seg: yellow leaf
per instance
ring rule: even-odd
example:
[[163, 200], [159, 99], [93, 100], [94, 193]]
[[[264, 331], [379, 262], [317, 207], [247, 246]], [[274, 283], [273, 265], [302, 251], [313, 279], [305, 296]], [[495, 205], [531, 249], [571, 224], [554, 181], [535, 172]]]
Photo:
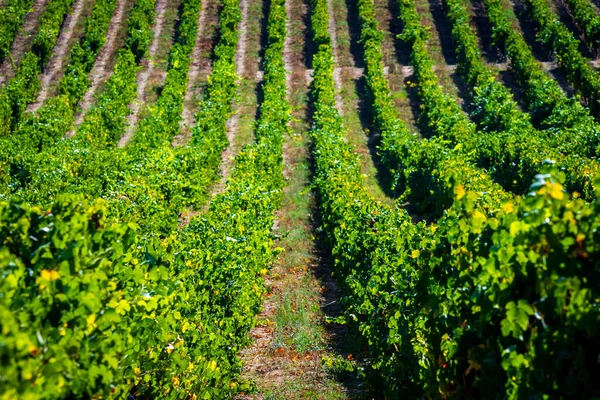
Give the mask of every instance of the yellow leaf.
[[482, 223], [486, 220], [486, 216], [481, 212], [477, 210], [473, 214], [473, 219], [477, 222]]
[[557, 200], [561, 200], [564, 198], [564, 194], [562, 185], [559, 183], [555, 183], [551, 184], [549, 193], [551, 197]]
[[89, 335], [97, 326], [95, 322], [96, 320], [96, 314], [91, 314], [93, 315], [88, 316], [86, 320], [87, 320], [87, 326], [86, 333]]
[[213, 360], [209, 362], [208, 368], [212, 371], [214, 371], [216, 369], [217, 365], [217, 363]]
[[461, 184], [459, 184], [456, 188], [456, 197], [457, 199], [461, 199], [465, 196], [465, 192], [466, 193], [463, 185]]
[[49, 270], [42, 270], [41, 272], [41, 276], [42, 278], [47, 280], [52, 281], [59, 279], [59, 274], [57, 271]]
[[506, 202], [502, 207], [503, 210], [507, 213], [512, 213], [514, 210], [513, 204], [510, 202]]
[[411, 254], [411, 257], [414, 259], [419, 257], [420, 255], [420, 251], [418, 250], [413, 250]]

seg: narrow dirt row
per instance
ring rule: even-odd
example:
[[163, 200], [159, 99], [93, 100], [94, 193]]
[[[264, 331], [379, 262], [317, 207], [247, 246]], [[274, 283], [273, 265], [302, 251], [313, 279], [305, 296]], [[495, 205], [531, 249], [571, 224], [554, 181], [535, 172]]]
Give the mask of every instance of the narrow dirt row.
[[13, 67], [17, 65], [22, 57], [30, 48], [36, 33], [40, 17], [50, 0], [35, 0], [33, 6], [32, 11], [25, 16], [24, 22], [22, 28], [13, 42], [11, 46], [10, 55], [4, 59], [0, 65], [0, 84], [4, 83], [13, 76], [14, 72]]
[[[152, 59], [153, 69], [151, 74], [149, 74], [144, 95], [144, 104], [154, 104], [157, 100], [164, 86], [169, 64], [169, 56], [171, 47], [175, 42], [177, 25], [179, 24], [181, 4], [181, 0], [168, 0], [168, 5], [163, 17], [164, 18], [163, 27], [159, 36], [157, 49]], [[145, 107], [143, 107], [138, 115], [138, 119], [144, 118]]]
[[105, 44], [99, 53], [94, 65], [88, 76], [91, 83], [90, 87], [79, 104], [80, 111], [75, 122], [75, 129], [66, 134], [69, 137], [73, 136], [77, 127], [79, 127], [94, 101], [95, 94], [102, 83], [106, 81], [110, 75], [116, 58], [115, 53], [119, 46], [120, 40], [125, 33], [121, 28], [125, 20], [126, 10], [128, 4], [128, 0], [119, 0], [110, 22]]
[[[128, 117], [128, 124], [126, 132], [120, 139], [118, 146], [121, 147], [127, 145], [132, 138], [137, 125], [140, 109], [145, 103], [145, 94], [148, 81], [154, 70], [155, 64], [154, 59], [158, 49], [161, 32], [164, 28], [165, 14], [168, 4], [168, 0], [157, 0], [155, 4], [155, 16], [154, 23], [151, 29], [154, 35], [148, 51], [148, 55], [141, 62], [142, 67], [138, 73], [136, 81], [137, 87], [136, 100], [130, 105], [131, 113]], [[167, 73], [164, 70], [160, 79], [164, 82]]]
[[51, 56], [46, 67], [41, 75], [41, 88], [37, 100], [28, 106], [27, 112], [36, 112], [43, 104], [48, 97], [52, 88], [51, 85], [57, 82], [64, 71], [64, 68], [68, 59], [67, 55], [82, 32], [76, 32], [76, 27], [78, 24], [84, 9], [87, 3], [93, 3], [93, 0], [75, 0], [71, 14], [66, 17], [58, 37]]

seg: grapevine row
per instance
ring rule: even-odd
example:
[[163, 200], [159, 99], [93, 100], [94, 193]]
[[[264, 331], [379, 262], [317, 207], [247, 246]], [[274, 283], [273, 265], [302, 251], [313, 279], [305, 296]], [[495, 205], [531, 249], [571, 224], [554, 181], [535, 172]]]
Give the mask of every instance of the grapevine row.
[[73, 4], [75, 0], [52, 0], [49, 4], [41, 17], [37, 35], [33, 40], [32, 51], [39, 59], [40, 70], [43, 70], [50, 58], [53, 49], [56, 43], [62, 25], [65, 18], [72, 9]]
[[33, 5], [33, 0], [9, 0], [5, 6], [0, 11], [0, 61], [9, 56], [11, 45], [18, 33], [20, 28], [25, 20], [25, 16], [29, 13]]
[[[11, 268], [10, 278], [1, 283], [15, 305], [20, 303], [19, 316], [38, 314], [42, 320], [51, 311], [59, 317], [43, 326], [35, 322], [27, 332], [12, 332], [5, 339], [4, 351], [16, 352], [16, 346], [24, 346], [28, 351], [12, 358], [5, 371], [27, 371], [11, 378], [11, 387], [2, 387], [8, 395], [53, 393], [61, 397], [101, 395], [118, 399], [131, 394], [137, 398], [222, 398], [238, 390], [237, 376], [240, 366], [237, 356], [241, 345], [248, 341], [246, 334], [260, 305], [263, 275], [274, 256], [270, 231], [283, 184], [281, 149], [289, 118], [282, 54], [285, 35], [285, 10], [281, 1], [273, 1], [269, 18], [269, 46], [265, 53], [265, 96], [256, 133], [256, 143], [244, 149], [236, 159], [236, 167], [224, 193], [214, 200], [207, 214], [194, 220], [182, 234], [171, 234], [160, 239], [147, 233], [137, 239], [132, 224], [105, 227], [106, 216], [115, 213], [101, 203], [90, 206], [83, 205], [81, 200], [68, 197], [57, 200], [49, 214], [18, 203], [2, 204], [1, 233], [14, 226], [10, 221], [34, 221], [20, 245], [2, 249]], [[36, 259], [29, 263], [37, 279], [35, 287], [41, 299], [56, 298], [55, 304], [20, 302], [28, 286], [22, 279], [23, 261], [50, 237], [55, 238], [42, 259]], [[227, 15], [239, 19], [239, 8], [235, 2], [225, 2], [222, 18], [222, 32], [237, 26]], [[62, 252], [64, 245], [73, 251], [89, 248], [75, 260]], [[54, 357], [61, 369], [41, 367], [47, 355]], [[221, 42], [221, 50], [235, 49], [235, 42]], [[9, 322], [17, 310], [1, 309]], [[35, 342], [36, 336], [45, 338], [43, 345]], [[66, 282], [77, 290], [64, 291]], [[78, 347], [86, 337], [86, 347]], [[38, 242], [30, 242], [31, 237], [40, 238]], [[11, 237], [20, 237], [14, 232], [8, 232]], [[161, 203], [165, 200], [157, 197], [154, 202]], [[67, 349], [78, 349], [70, 355]]]
[[600, 140], [600, 127], [589, 113], [580, 103], [577, 98], [568, 98], [557, 82], [546, 75], [541, 66], [535, 59], [530, 48], [526, 44], [522, 36], [512, 28], [503, 11], [502, 2], [498, 0], [484, 0], [493, 30], [496, 43], [507, 54], [520, 86], [524, 88], [524, 92], [534, 123], [549, 132], [549, 137], [561, 152], [578, 154], [584, 157], [596, 157]]
[[155, 16], [155, 8], [156, 0], [137, 0], [128, 19], [127, 36], [124, 48], [119, 50], [113, 72], [106, 83], [106, 88], [97, 98], [96, 103], [85, 117], [77, 132], [79, 139], [100, 147], [109, 146], [114, 146], [122, 135], [127, 125], [127, 117], [131, 112], [129, 105], [136, 99], [137, 83], [137, 73], [139, 69], [139, 64], [143, 57], [147, 55], [152, 37], [151, 27]]
[[534, 22], [539, 26], [540, 30], [537, 36], [539, 42], [555, 55], [559, 66], [565, 73], [569, 81], [581, 94], [588, 102], [591, 111], [596, 117], [600, 111], [600, 76], [588, 62], [579, 52], [579, 42], [565, 26], [558, 20], [549, 7], [545, 0], [527, 0], [526, 2], [531, 12]]
[[[421, 125], [426, 126], [433, 134], [435, 138], [419, 140], [407, 131], [405, 126], [398, 118], [392, 102], [389, 87], [383, 72], [382, 54], [381, 50], [382, 34], [378, 29], [373, 5], [370, 0], [359, 1], [359, 11], [362, 24], [361, 29], [361, 41], [364, 45], [367, 84], [373, 97], [373, 114], [375, 118], [375, 124], [381, 132], [381, 150], [383, 162], [395, 176], [396, 190], [409, 189], [409, 198], [422, 207], [435, 207], [438, 215], [451, 204], [453, 197], [453, 186], [459, 181], [470, 190], [481, 193], [491, 205], [509, 197], [486, 173], [470, 164], [474, 161], [462, 148], [454, 148], [442, 137], [449, 136], [475, 135], [474, 127], [468, 120], [455, 101], [442, 92], [433, 73], [432, 62], [425, 49], [425, 42], [420, 36], [423, 32], [418, 17], [413, 18], [412, 9], [401, 7], [405, 39], [413, 44], [412, 62], [415, 76], [419, 82], [418, 94], [421, 100]], [[414, 35], [414, 41], [409, 39], [408, 35]]]
[[477, 149], [480, 160], [480, 166], [489, 170], [494, 177], [505, 189], [518, 193], [525, 193], [529, 183], [546, 159], [556, 161], [567, 176], [567, 185], [570, 191], [577, 191], [589, 199], [594, 198], [593, 180], [600, 170], [596, 161], [576, 154], [561, 153], [552, 138], [545, 133], [535, 129], [528, 114], [520, 111], [509, 90], [496, 80], [491, 69], [483, 64], [475, 35], [469, 23], [469, 15], [461, 0], [446, 0], [446, 14], [451, 26], [458, 57], [459, 72], [470, 89], [472, 100], [472, 118], [481, 130], [487, 132], [470, 148]]
[[71, 9], [75, 0], [52, 0], [41, 16], [37, 34], [34, 39], [32, 51], [26, 53], [21, 60], [16, 70], [15, 76], [0, 88], [0, 137], [10, 134], [17, 126], [24, 114], [28, 104], [35, 101], [41, 85], [38, 75], [48, 62], [53, 47], [58, 37], [63, 20]]
[[[8, 192], [35, 203], [47, 201], [64, 192], [83, 193], [88, 199], [101, 196], [110, 200], [115, 218], [126, 219], [129, 213], [148, 232], [156, 231], [161, 236], [177, 226], [180, 213], [186, 208], [201, 203], [206, 196], [205, 189], [214, 180], [220, 154], [218, 147], [222, 148], [224, 139], [206, 132], [198, 144], [174, 149], [160, 126], [155, 132], [147, 129], [135, 139], [135, 145], [120, 149], [113, 148], [126, 123], [125, 117], [130, 111], [128, 104], [135, 95], [136, 71], [135, 59], [140, 57], [133, 53], [133, 46], [120, 50], [114, 71], [95, 106], [86, 117], [74, 139], [62, 141], [46, 148], [43, 152], [26, 155], [23, 159], [12, 160], [7, 181]], [[229, 37], [231, 31], [235, 34], [239, 13], [238, 7], [229, 1], [221, 13], [222, 27], [221, 32]], [[130, 18], [146, 17], [149, 22], [153, 14], [153, 3], [141, 1], [135, 5]], [[163, 135], [162, 141], [144, 140], [150, 134], [159, 138]], [[143, 35], [138, 32], [137, 37], [149, 36], [149, 28]], [[235, 43], [227, 43], [235, 50]], [[21, 172], [17, 174], [11, 173], [16, 169]], [[151, 26], [140, 22], [136, 25]], [[182, 29], [188, 25], [180, 24]]]
[[26, 114], [11, 136], [1, 139], [3, 143], [1, 156], [3, 160], [21, 153], [33, 153], [42, 151], [45, 147], [53, 145], [55, 141], [63, 137], [73, 122], [78, 101], [82, 98], [91, 83], [87, 76], [105, 42], [110, 20], [116, 5], [116, 0], [99, 0], [95, 3], [90, 16], [87, 21], [83, 36], [78, 43], [74, 45], [64, 75], [59, 84], [59, 95], [50, 99], [40, 108], [36, 114]]
[[202, 4], [196, 0], [183, 0], [180, 21], [178, 29], [177, 41], [171, 48], [169, 55], [169, 63], [167, 76], [157, 104], [149, 109], [149, 115], [142, 121], [136, 134], [137, 141], [147, 142], [161, 140], [170, 140], [179, 133], [179, 123], [183, 109], [183, 101], [187, 85], [187, 75], [191, 61], [191, 55], [194, 48], [198, 27], [198, 15]]
[[[89, 72], [104, 42], [110, 16], [104, 15], [115, 10], [114, 0], [107, 1], [99, 0], [95, 5], [80, 43], [74, 47], [66, 73], [59, 86], [59, 95], [47, 101], [36, 114], [27, 114], [12, 135], [3, 139], [1, 154], [2, 168], [1, 174], [4, 193], [14, 193], [28, 185], [32, 179], [31, 174], [38, 169], [49, 176], [57, 165], [63, 165], [70, 148], [76, 154], [83, 154], [76, 149], [82, 146], [79, 142], [58, 142], [72, 126], [77, 104], [90, 84], [86, 76]], [[118, 102], [112, 103], [112, 93], [118, 96], [126, 90], [120, 84], [124, 82], [131, 82], [131, 77], [135, 77], [135, 66], [126, 62], [132, 60], [133, 56], [127, 57], [127, 52], [123, 49], [119, 54], [115, 67], [116, 75], [109, 80], [105, 94], [101, 95], [99, 103], [101, 106], [103, 97], [108, 105], [100, 109], [105, 111], [104, 115], [108, 118], [117, 106]], [[134, 7], [128, 21], [145, 14], [146, 18], [152, 18], [152, 3], [148, 6], [140, 5], [147, 0], [139, 0]], [[101, 123], [100, 118], [96, 118], [92, 122]], [[53, 149], [54, 144], [59, 145], [59, 149]], [[144, 34], [149, 35], [151, 31], [147, 30]], [[91, 126], [88, 118], [85, 123]], [[151, 13], [144, 13], [148, 8]], [[91, 136], [97, 139], [101, 136]], [[52, 182], [47, 183], [52, 188]], [[113, 119], [120, 122], [118, 117]], [[48, 193], [56, 193], [52, 190]]]
[[[314, 79], [312, 84], [314, 113], [312, 134], [316, 167], [315, 184], [318, 192], [324, 229], [332, 251], [337, 273], [345, 287], [346, 322], [358, 330], [369, 350], [370, 367], [376, 387], [382, 388], [388, 397], [524, 398], [539, 393], [555, 398], [570, 392], [585, 397], [596, 390], [594, 386], [585, 384], [585, 377], [597, 373], [599, 348], [595, 343], [597, 310], [582, 307], [600, 289], [590, 280], [580, 281], [579, 276], [598, 273], [587, 264], [592, 263], [596, 252], [597, 202], [590, 206], [578, 201], [572, 202], [564, 192], [556, 171], [538, 177], [528, 196], [504, 202], [500, 209], [488, 214], [476, 205], [477, 194], [457, 186], [455, 203], [434, 226], [414, 225], [402, 210], [393, 211], [373, 200], [362, 187], [356, 157], [344, 140], [344, 130], [336, 110], [333, 79], [333, 59], [327, 27], [327, 3], [322, 0], [313, 0], [312, 24], [317, 50], [313, 57]], [[572, 366], [575, 357], [582, 357], [573, 372], [577, 377], [572, 381], [559, 371]], [[582, 258], [576, 238], [585, 241], [586, 254]], [[566, 338], [582, 335], [581, 344]], [[579, 294], [565, 299], [565, 291]]]
[[572, 14], [574, 19], [579, 27], [583, 32], [587, 46], [593, 50], [597, 55], [600, 45], [600, 18], [589, 0], [565, 0]]
[[96, 59], [105, 43], [110, 21], [115, 9], [118, 0], [96, 0], [90, 16], [86, 23], [83, 36], [79, 42], [73, 47], [65, 73], [59, 85], [59, 95], [65, 95], [74, 108], [78, 102], [84, 95], [91, 84], [87, 76], [92, 69]]

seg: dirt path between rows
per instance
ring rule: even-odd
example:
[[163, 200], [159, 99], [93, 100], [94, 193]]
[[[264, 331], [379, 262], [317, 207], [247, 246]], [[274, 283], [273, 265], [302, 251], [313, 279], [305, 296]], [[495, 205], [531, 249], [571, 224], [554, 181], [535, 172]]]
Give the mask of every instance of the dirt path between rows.
[[37, 31], [40, 17], [50, 0], [35, 0], [33, 6], [33, 10], [25, 16], [24, 22], [22, 28], [13, 42], [11, 46], [10, 55], [5, 58], [0, 66], [0, 84], [4, 83], [14, 75], [13, 64], [17, 66], [23, 56], [30, 47]]
[[108, 66], [115, 57], [116, 45], [120, 28], [124, 21], [127, 0], [119, 0], [109, 24], [109, 28], [106, 41], [103, 47], [97, 57], [94, 65], [88, 76], [91, 83], [90, 87], [79, 104], [81, 110], [76, 120], [75, 124], [76, 128], [67, 134], [68, 137], [73, 136], [77, 128], [82, 122], [94, 101], [94, 97], [101, 83], [107, 80], [112, 71]]
[[56, 44], [53, 49], [52, 55], [48, 63], [41, 76], [41, 90], [36, 101], [28, 106], [27, 112], [36, 112], [46, 100], [49, 94], [50, 89], [50, 85], [56, 81], [57, 75], [62, 73], [67, 59], [67, 54], [71, 49], [73, 45], [73, 38], [77, 24], [85, 5], [85, 0], [76, 0], [71, 11], [73, 12], [66, 17], [57, 40]]
[[[152, 75], [155, 65], [155, 57], [158, 49], [161, 33], [164, 26], [164, 21], [165, 13], [168, 4], [168, 0], [157, 0], [155, 6], [155, 18], [154, 23], [151, 29], [154, 34], [153, 39], [149, 48], [148, 54], [141, 63], [142, 67], [137, 76], [137, 93], [136, 100], [130, 105], [131, 113], [128, 117], [128, 126], [126, 131], [120, 139], [118, 146], [123, 147], [129, 143], [133, 136], [137, 125], [140, 109], [145, 102], [145, 92], [149, 77]], [[165, 82], [166, 74], [165, 70], [160, 77], [161, 82]]]

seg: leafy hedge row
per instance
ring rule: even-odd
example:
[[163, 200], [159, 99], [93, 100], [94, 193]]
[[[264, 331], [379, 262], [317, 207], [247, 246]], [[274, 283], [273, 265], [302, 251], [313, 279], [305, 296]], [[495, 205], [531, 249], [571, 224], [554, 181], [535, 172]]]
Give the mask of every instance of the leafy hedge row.
[[128, 33], [125, 43], [125, 47], [119, 50], [113, 72], [106, 83], [106, 88], [98, 97], [96, 103], [86, 116], [82, 124], [79, 128], [77, 134], [81, 140], [87, 140], [91, 143], [100, 147], [115, 145], [127, 127], [127, 118], [131, 112], [129, 105], [136, 99], [137, 83], [137, 75], [140, 60], [147, 54], [153, 33], [151, 28], [155, 15], [154, 11], [156, 0], [137, 0], [128, 19]]
[[0, 136], [5, 137], [11, 134], [25, 113], [26, 108], [28, 104], [36, 100], [38, 91], [41, 89], [41, 83], [38, 78], [39, 70], [39, 58], [31, 52], [27, 52], [20, 61], [15, 72], [15, 76], [8, 81], [4, 86], [0, 87]]
[[517, 33], [510, 24], [503, 10], [502, 2], [498, 0], [484, 0], [492, 27], [496, 44], [507, 54], [519, 84], [524, 88], [524, 92], [534, 123], [547, 131], [551, 140], [558, 149], [566, 153], [574, 153], [583, 156], [596, 157], [600, 140], [600, 127], [586, 109], [582, 106], [577, 97], [568, 98], [556, 81], [548, 77], [534, 57], [531, 50], [525, 42], [521, 34]]
[[[86, 117], [76, 136], [78, 140], [56, 141], [63, 137], [73, 122], [74, 104], [66, 95], [61, 95], [51, 100], [34, 116], [25, 119], [12, 137], [8, 139], [9, 144], [2, 154], [2, 175], [3, 192], [5, 199], [34, 184], [28, 198], [37, 203], [36, 196], [46, 190], [50, 200], [54, 194], [61, 193], [60, 189], [68, 186], [73, 179], [63, 174], [69, 171], [68, 164], [81, 165], [83, 155], [91, 150], [91, 145], [99, 149], [115, 142], [124, 128], [125, 118], [130, 112], [128, 105], [135, 96], [137, 67], [134, 62], [135, 56], [129, 47], [119, 51], [113, 73], [107, 82], [106, 87], [95, 105]], [[148, 17], [153, 17], [153, 10], [150, 14], [144, 10], [153, 9], [153, 0], [137, 0], [130, 17], [139, 16], [141, 11]], [[95, 154], [95, 160], [101, 158], [101, 154]], [[91, 175], [97, 176], [103, 169]], [[93, 164], [93, 157], [88, 161]], [[150, 30], [144, 34], [149, 35]]]
[[25, 54], [16, 69], [15, 76], [0, 88], [0, 137], [10, 135], [24, 116], [27, 105], [35, 101], [41, 85], [38, 75], [46, 64], [58, 37], [63, 20], [71, 9], [74, 0], [52, 0], [43, 13], [39, 21], [38, 33], [34, 39], [32, 51]]
[[[190, 224], [188, 235], [192, 239], [187, 248], [192, 255], [202, 249], [208, 262], [200, 273], [213, 294], [212, 305], [216, 311], [210, 317], [223, 325], [214, 342], [213, 352], [223, 355], [217, 366], [221, 373], [220, 380], [215, 381], [215, 386], [221, 390], [212, 392], [212, 398], [226, 398], [227, 391], [245, 389], [229, 381], [236, 378], [242, 366], [239, 356], [240, 347], [249, 344], [248, 331], [254, 326], [255, 316], [261, 308], [264, 290], [263, 277], [268, 271], [280, 249], [274, 248], [272, 229], [276, 210], [280, 202], [283, 184], [283, 161], [282, 154], [283, 140], [289, 133], [288, 125], [291, 118], [291, 108], [286, 98], [286, 74], [283, 61], [283, 51], [286, 32], [286, 13], [284, 0], [271, 0], [267, 25], [267, 45], [264, 58], [264, 82], [261, 89], [264, 97], [259, 109], [259, 117], [256, 123], [254, 143], [244, 147], [236, 157], [235, 164], [225, 190], [212, 201], [207, 215], [194, 219]], [[223, 317], [218, 317], [221, 309]]]
[[24, 21], [25, 17], [30, 11], [33, 5], [33, 0], [8, 0], [4, 6], [0, 10], [0, 61], [4, 60], [5, 57], [9, 56], [11, 46], [19, 31]]
[[597, 14], [597, 12], [588, 0], [565, 0], [577, 24], [583, 32], [587, 46], [597, 53], [600, 46], [600, 18]]
[[[8, 345], [1, 349], [11, 356], [0, 367], [13, 373], [10, 386], [1, 386], [6, 395], [30, 395], [43, 398], [94, 397], [122, 398], [130, 394], [137, 398], [193, 399], [198, 398], [223, 398], [240, 389], [237, 378], [240, 368], [238, 353], [260, 307], [263, 277], [276, 252], [272, 248], [271, 227], [283, 184], [281, 151], [283, 136], [287, 131], [290, 109], [285, 99], [285, 72], [282, 61], [283, 41], [285, 37], [285, 10], [281, 1], [272, 1], [269, 21], [269, 44], [265, 56], [265, 98], [257, 125], [256, 142], [240, 153], [225, 192], [213, 201], [207, 214], [197, 218], [179, 235], [175, 226], [171, 233], [158, 238], [152, 228], [136, 238], [132, 224], [104, 227], [115, 201], [86, 206], [77, 198], [68, 197], [58, 200], [49, 214], [19, 203], [3, 204], [0, 210], [13, 209], [0, 215], [0, 232], [11, 230], [9, 237], [19, 238], [3, 248], [2, 270], [11, 272], [3, 283], [8, 286], [12, 302], [2, 303], [4, 318], [31, 318], [31, 312], [38, 316], [40, 323], [27, 325], [23, 330], [3, 332], [3, 338]], [[29, 293], [28, 286], [41, 295], [35, 304], [20, 301]], [[26, 259], [36, 281], [31, 287], [23, 273]], [[237, 3], [228, 1], [223, 9], [232, 12]], [[44, 257], [31, 258], [38, 248], [43, 249]], [[140, 170], [139, 175], [155, 172]], [[157, 204], [166, 200], [156, 197]]]
[[581, 94], [586, 99], [593, 114], [598, 117], [600, 110], [600, 76], [588, 62], [588, 60], [579, 53], [579, 42], [565, 26], [558, 20], [549, 7], [545, 0], [527, 0], [526, 2], [535, 22], [540, 28], [537, 38], [539, 42], [555, 55], [559, 66], [565, 73], [569, 81]]
[[[5, 198], [16, 196], [36, 204], [46, 204], [61, 193], [79, 193], [90, 199], [102, 196], [110, 201], [111, 216], [119, 220], [134, 220], [141, 225], [144, 233], [161, 236], [166, 235], [178, 226], [181, 215], [206, 201], [208, 187], [215, 179], [222, 152], [226, 145], [225, 124], [231, 110], [231, 102], [236, 89], [235, 61], [233, 57], [237, 43], [237, 25], [241, 15], [236, 1], [229, 0], [224, 5], [221, 15], [220, 39], [215, 51], [215, 67], [204, 103], [216, 110], [230, 110], [220, 114], [208, 114], [216, 126], [196, 127], [193, 138], [189, 145], [173, 148], [170, 135], [159, 127], [156, 131], [144, 130], [134, 138], [134, 143], [122, 149], [111, 146], [120, 135], [110, 135], [110, 132], [120, 132], [124, 122], [121, 116], [128, 112], [127, 101], [114, 101], [128, 87], [121, 84], [134, 80], [136, 74], [117, 68], [124, 65], [134, 68], [134, 55], [126, 48], [120, 54], [128, 63], [118, 62], [107, 89], [84, 122], [74, 139], [62, 141], [37, 154], [11, 159], [3, 178], [5, 184], [3, 192]], [[135, 88], [131, 88], [129, 96], [134, 96]], [[222, 89], [218, 86], [220, 82], [226, 83]]]
[[[205, 186], [213, 180], [214, 173], [205, 173], [209, 169], [216, 169], [217, 157], [212, 155], [213, 149], [207, 151], [188, 148], [174, 150], [170, 144], [151, 150], [149, 145], [139, 143], [132, 149], [115, 150], [113, 146], [123, 130], [126, 122], [124, 117], [130, 113], [128, 106], [136, 91], [136, 56], [128, 46], [120, 50], [114, 71], [95, 106], [86, 117], [74, 139], [61, 141], [38, 152], [25, 153], [20, 157], [11, 157], [4, 176], [6, 197], [15, 196], [36, 203], [48, 201], [65, 192], [80, 193], [91, 199], [101, 196], [115, 201], [110, 209], [118, 216], [125, 216], [128, 211], [145, 226], [154, 226], [158, 224], [157, 230], [164, 232], [177, 225], [177, 220], [183, 207], [197, 200], [196, 195], [204, 199]], [[151, 5], [138, 2], [133, 9], [130, 18], [151, 17], [153, 13]], [[157, 214], [156, 219], [148, 217]], [[66, 112], [73, 112], [67, 107]]]
[[[23, 117], [11, 136], [1, 138], [0, 155], [1, 159], [20, 153], [33, 153], [42, 151], [45, 147], [53, 144], [57, 140], [63, 137], [73, 122], [75, 109], [79, 100], [82, 98], [90, 83], [87, 76], [93, 66], [94, 62], [106, 39], [110, 19], [116, 4], [116, 0], [98, 0], [94, 5], [91, 15], [87, 20], [83, 37], [72, 49], [69, 63], [66, 68], [65, 74], [59, 84], [59, 95], [50, 99], [40, 108], [36, 114], [28, 114]], [[32, 101], [31, 97], [23, 103]], [[37, 87], [32, 93], [37, 92]]]
[[100, 51], [105, 43], [110, 21], [116, 8], [117, 0], [96, 0], [90, 16], [86, 22], [85, 30], [82, 39], [72, 48], [69, 63], [65, 69], [65, 73], [59, 85], [59, 94], [67, 96], [71, 104], [75, 107], [77, 103], [84, 95], [90, 85], [90, 80], [86, 77], [91, 70]]
[[153, 35], [151, 28], [155, 17], [155, 1], [142, 1], [138, 0], [131, 12], [131, 14], [128, 19], [127, 30], [126, 48], [128, 48], [134, 56], [136, 64], [140, 62], [143, 57], [147, 54]]
[[39, 24], [38, 32], [33, 41], [32, 47], [32, 51], [39, 59], [40, 69], [44, 68], [49, 60], [58, 37], [63, 21], [72, 9], [72, 6], [75, 0], [52, 0], [47, 7], [41, 16]]
[[[459, 148], [454, 148], [444, 137], [455, 135], [475, 135], [474, 127], [453, 99], [443, 94], [433, 73], [431, 60], [426, 53], [424, 40], [418, 40], [414, 47], [412, 63], [417, 81], [422, 82], [419, 86], [419, 96], [421, 100], [421, 124], [436, 137], [420, 140], [408, 131], [403, 121], [398, 118], [387, 80], [383, 72], [383, 56], [381, 48], [383, 35], [378, 26], [372, 0], [359, 0], [358, 5], [361, 26], [360, 39], [364, 49], [365, 73], [374, 125], [381, 135], [380, 153], [382, 157], [382, 163], [390, 172], [393, 178], [393, 189], [400, 193], [422, 211], [432, 211], [438, 216], [451, 205], [454, 197], [453, 187], [459, 181], [468, 189], [483, 194], [484, 201], [493, 203], [510, 196], [483, 171], [472, 165], [473, 160]], [[424, 32], [418, 17], [412, 20], [416, 25], [404, 29], [404, 35], [410, 31], [417, 36]], [[401, 8], [401, 14], [405, 26], [410, 23], [407, 17], [412, 10]], [[418, 33], [411, 30], [416, 28]]]
[[170, 50], [168, 72], [159, 98], [155, 106], [149, 108], [149, 114], [140, 124], [136, 137], [145, 142], [160, 140], [170, 140], [179, 133], [179, 124], [183, 110], [183, 101], [187, 88], [189, 67], [191, 62], [191, 55], [193, 51], [198, 30], [198, 15], [202, 4], [196, 0], [183, 0], [181, 8], [180, 22], [178, 26], [176, 36], [177, 40]]
[[[90, 71], [104, 41], [110, 17], [103, 14], [114, 11], [114, 6], [99, 0], [95, 5], [90, 19], [79, 45], [74, 48], [67, 72], [59, 87], [64, 92], [51, 99], [39, 109], [36, 114], [27, 114], [19, 124], [12, 135], [2, 138], [2, 146], [0, 146], [0, 176], [5, 193], [15, 193], [31, 183], [33, 171], [40, 170], [49, 176], [56, 175], [55, 169], [58, 165], [61, 171], [68, 153], [84, 154], [77, 150], [82, 145], [70, 141], [64, 142], [59, 141], [72, 126], [77, 103], [83, 95], [89, 84], [85, 75]], [[100, 96], [108, 105], [104, 107], [99, 103], [107, 120], [111, 117], [110, 111], [116, 109], [124, 113], [130, 112], [117, 104], [112, 102], [112, 98], [120, 96], [125, 89], [118, 83], [130, 82], [129, 95], [131, 96], [131, 80], [135, 78], [135, 66], [127, 63], [127, 56], [124, 49], [118, 56], [118, 61], [115, 66], [116, 76], [109, 79], [106, 93]], [[92, 112], [95, 117], [91, 122], [89, 117], [85, 123], [90, 131], [94, 123], [102, 127], [101, 110]], [[124, 117], [111, 119], [113, 123], [122, 128]], [[86, 58], [85, 67], [79, 62]], [[59, 145], [59, 149], [52, 150], [53, 145]], [[92, 137], [98, 139], [107, 139], [100, 136]], [[107, 129], [97, 132], [106, 134]], [[52, 187], [53, 183], [48, 181], [48, 186]], [[48, 193], [56, 193], [53, 189]], [[134, 57], [130, 55], [129, 62]]]
[[370, 197], [361, 184], [357, 158], [344, 139], [344, 130], [335, 107], [332, 52], [327, 29], [328, 12], [326, 0], [313, 0], [312, 24], [317, 50], [313, 57], [314, 77], [312, 88], [314, 103], [312, 134], [316, 167], [315, 183], [319, 196], [324, 231], [331, 247], [337, 272], [345, 287], [346, 321], [360, 333], [369, 351], [368, 359], [376, 388], [382, 389], [389, 398], [463, 398], [594, 397], [599, 393], [591, 378], [598, 374], [600, 349], [596, 343], [598, 310], [591, 305], [600, 289], [597, 284], [598, 268], [594, 264], [598, 247], [598, 204], [587, 205], [566, 195], [560, 183], [560, 173], [539, 176], [527, 197], [505, 202], [498, 209], [487, 212], [477, 206], [477, 194], [456, 186], [456, 201], [436, 225], [414, 224], [403, 210], [390, 210]]
[[[192, 141], [196, 145], [202, 144], [206, 137], [217, 138], [221, 141], [216, 150], [220, 154], [227, 144], [226, 123], [232, 113], [233, 99], [236, 93], [238, 82], [235, 59], [238, 37], [236, 28], [241, 18], [241, 11], [238, 6], [227, 7], [227, 12], [223, 9], [220, 25], [219, 40], [214, 50], [214, 57], [209, 83], [204, 93], [204, 97], [200, 103], [199, 111], [195, 116], [196, 123], [192, 131]], [[228, 0], [225, 4], [227, 4], [232, 0]]]
[[135, 61], [136, 57], [128, 48], [119, 50], [113, 71], [103, 90], [77, 130], [76, 134], [80, 140], [87, 141], [91, 144], [102, 148], [106, 146], [115, 146], [127, 126], [127, 118], [131, 112], [129, 105], [135, 100], [137, 91], [137, 73], [139, 68]]
[[483, 64], [475, 35], [469, 24], [469, 14], [461, 0], [446, 0], [446, 14], [451, 26], [458, 57], [458, 70], [469, 87], [472, 98], [472, 117], [480, 129], [485, 132], [477, 142], [466, 146], [477, 150], [480, 166], [489, 170], [496, 181], [502, 184], [505, 189], [518, 193], [526, 193], [530, 181], [546, 159], [555, 160], [567, 176], [567, 186], [570, 191], [577, 191], [588, 199], [596, 197], [593, 182], [600, 169], [598, 161], [567, 152], [561, 152], [552, 137], [548, 137], [547, 133], [535, 129], [528, 114], [520, 111], [510, 91], [496, 80], [491, 69]]

